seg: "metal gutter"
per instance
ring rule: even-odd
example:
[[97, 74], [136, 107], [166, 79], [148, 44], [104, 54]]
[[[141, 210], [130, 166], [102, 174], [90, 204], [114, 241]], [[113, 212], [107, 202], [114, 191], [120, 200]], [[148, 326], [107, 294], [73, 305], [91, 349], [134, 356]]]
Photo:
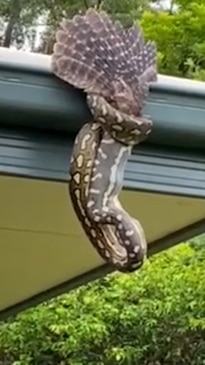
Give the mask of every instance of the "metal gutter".
[[[0, 47], [0, 66], [10, 69], [19, 70], [27, 72], [37, 72], [47, 74], [52, 74], [51, 69], [51, 56], [42, 54], [27, 52], [29, 51], [17, 51], [17, 50]], [[183, 93], [200, 96], [200, 95], [205, 96], [205, 83], [203, 82], [193, 80], [178, 78], [170, 76], [159, 75], [159, 82], [153, 87], [161, 91], [165, 91], [169, 92], [171, 91]]]
[[[1, 125], [58, 131], [59, 130], [71, 134], [77, 132], [84, 122], [90, 118], [90, 114], [85, 101], [85, 95], [71, 86], [62, 82], [52, 75], [50, 65], [50, 56], [31, 53], [2, 48], [0, 48], [0, 99]], [[176, 146], [184, 148], [205, 149], [205, 83], [196, 81], [176, 78], [167, 76], [159, 75], [158, 83], [152, 85], [149, 99], [144, 111], [146, 114], [150, 114], [154, 122], [154, 128], [152, 133], [146, 143], [170, 146]]]
[[[126, 166], [124, 182], [124, 188], [132, 190], [137, 190], [175, 195], [205, 198], [205, 153], [200, 153], [192, 150], [170, 149], [143, 145], [135, 149]], [[69, 161], [72, 151], [73, 140], [67, 136], [59, 134], [44, 133], [37, 131], [26, 131], [6, 129], [0, 128], [0, 174], [12, 175], [35, 179], [63, 182], [68, 182]]]

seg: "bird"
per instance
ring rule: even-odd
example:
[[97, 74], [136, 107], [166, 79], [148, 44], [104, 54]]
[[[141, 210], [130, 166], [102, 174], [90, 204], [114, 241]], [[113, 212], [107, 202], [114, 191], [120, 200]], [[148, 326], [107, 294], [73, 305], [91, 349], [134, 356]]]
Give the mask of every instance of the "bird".
[[144, 105], [148, 96], [150, 82], [157, 82], [157, 69], [156, 65], [157, 53], [156, 43], [152, 41], [145, 41], [142, 30], [138, 23], [133, 24], [130, 28], [125, 29], [118, 20], [113, 22], [105, 11], [98, 11], [93, 8], [89, 8], [84, 15], [77, 14], [71, 19], [64, 19], [61, 24], [56, 34], [56, 41], [54, 48], [51, 65], [52, 70], [54, 74], [66, 82], [82, 90], [87, 94], [98, 95], [104, 98], [111, 106], [124, 113], [136, 116], [141, 116]]

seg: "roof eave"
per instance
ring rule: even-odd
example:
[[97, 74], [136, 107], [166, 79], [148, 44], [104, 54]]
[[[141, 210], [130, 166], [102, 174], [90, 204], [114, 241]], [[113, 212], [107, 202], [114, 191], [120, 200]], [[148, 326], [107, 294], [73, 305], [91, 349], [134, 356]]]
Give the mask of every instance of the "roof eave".
[[[52, 74], [50, 64], [51, 56], [0, 48], [0, 110], [3, 116], [0, 123], [7, 126], [13, 126], [29, 128], [44, 129], [54, 131], [59, 130], [69, 133], [76, 133], [79, 129], [91, 116], [85, 101], [85, 94], [65, 83], [60, 81]], [[205, 83], [196, 81], [167, 76], [158, 75], [158, 82], [150, 86], [150, 96], [144, 111], [145, 113], [150, 115], [154, 123], [153, 131], [146, 143], [162, 145], [185, 147], [199, 149], [205, 149]]]

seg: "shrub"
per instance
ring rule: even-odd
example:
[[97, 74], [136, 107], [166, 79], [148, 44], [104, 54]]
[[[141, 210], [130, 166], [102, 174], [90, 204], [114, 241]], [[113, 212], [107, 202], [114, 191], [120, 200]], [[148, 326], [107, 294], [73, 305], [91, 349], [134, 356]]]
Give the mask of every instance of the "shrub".
[[194, 245], [182, 244], [172, 249], [157, 255], [149, 260], [141, 271], [129, 275], [116, 273], [103, 278], [97, 281], [24, 312], [0, 325], [0, 360], [2, 364], [23, 365], [82, 365], [86, 364], [105, 365], [117, 364], [126, 365], [139, 364], [152, 365], [205, 364], [205, 277], [204, 262], [205, 250], [195, 250]]

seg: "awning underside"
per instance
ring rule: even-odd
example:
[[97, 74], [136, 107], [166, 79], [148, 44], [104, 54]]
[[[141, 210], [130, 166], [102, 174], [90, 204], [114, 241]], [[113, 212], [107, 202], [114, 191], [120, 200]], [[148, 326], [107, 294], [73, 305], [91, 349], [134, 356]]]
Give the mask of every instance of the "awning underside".
[[[0, 199], [1, 203], [0, 216], [0, 277], [4, 278], [0, 283], [0, 310], [4, 312], [12, 306], [17, 310], [21, 308], [20, 304], [37, 295], [38, 301], [48, 298], [46, 291], [64, 283], [61, 290], [66, 291], [77, 277], [89, 274], [92, 270], [100, 267], [104, 264], [86, 238], [73, 212], [68, 196], [66, 184], [5, 176], [0, 176]], [[163, 244], [162, 239], [177, 231], [184, 229], [188, 238], [189, 230], [184, 228], [194, 223], [203, 222], [198, 227], [200, 232], [204, 224], [205, 210], [204, 200], [185, 197], [166, 195], [124, 190], [121, 196], [122, 203], [132, 216], [139, 219], [143, 224], [150, 247], [154, 244], [156, 249], [159, 241], [159, 251], [166, 246], [166, 239]], [[179, 241], [176, 235], [173, 243]], [[51, 291], [49, 296], [56, 294]], [[44, 292], [41, 298], [38, 295]], [[190, 231], [190, 235], [194, 234]]]

